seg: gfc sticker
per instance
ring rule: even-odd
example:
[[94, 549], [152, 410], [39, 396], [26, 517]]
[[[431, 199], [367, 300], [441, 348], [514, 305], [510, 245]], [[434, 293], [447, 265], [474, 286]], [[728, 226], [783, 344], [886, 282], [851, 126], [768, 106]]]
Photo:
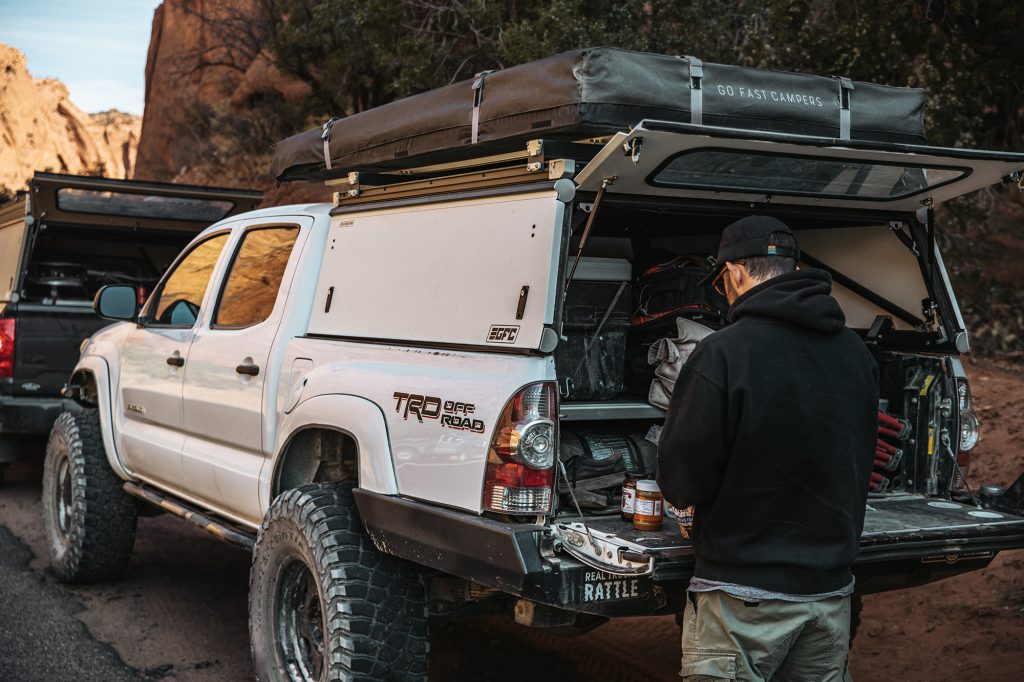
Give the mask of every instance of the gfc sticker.
[[487, 343], [508, 344], [513, 344], [516, 342], [520, 328], [518, 325], [491, 325], [486, 341]]

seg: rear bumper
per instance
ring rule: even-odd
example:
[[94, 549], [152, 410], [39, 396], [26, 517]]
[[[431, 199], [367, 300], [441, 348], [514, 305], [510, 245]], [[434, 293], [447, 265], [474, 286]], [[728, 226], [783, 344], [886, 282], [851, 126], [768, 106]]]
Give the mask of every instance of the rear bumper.
[[[694, 563], [692, 554], [687, 553], [656, 559], [653, 576], [625, 577], [596, 570], [563, 553], [555, 551], [549, 528], [533, 524], [511, 524], [429, 504], [355, 489], [358, 507], [371, 538], [380, 550], [427, 567], [483, 585], [517, 597], [561, 609], [604, 616], [655, 615], [681, 612]], [[858, 594], [881, 592], [929, 583], [987, 566], [999, 551], [1024, 547], [1024, 527], [986, 527], [974, 532], [909, 532], [901, 537], [862, 538], [861, 551], [854, 564]]]
[[564, 554], [555, 553], [549, 530], [543, 526], [531, 524], [511, 524], [406, 499], [387, 496], [356, 489], [355, 494], [360, 514], [375, 545], [382, 551], [439, 571], [475, 582], [527, 600], [567, 610], [604, 616], [654, 615], [680, 612], [693, 563], [675, 561], [653, 576], [625, 577], [597, 571]]
[[3, 396], [0, 400], [0, 435], [12, 434], [27, 435], [48, 435], [55, 420], [62, 412], [70, 408], [73, 403], [60, 398], [26, 398]]

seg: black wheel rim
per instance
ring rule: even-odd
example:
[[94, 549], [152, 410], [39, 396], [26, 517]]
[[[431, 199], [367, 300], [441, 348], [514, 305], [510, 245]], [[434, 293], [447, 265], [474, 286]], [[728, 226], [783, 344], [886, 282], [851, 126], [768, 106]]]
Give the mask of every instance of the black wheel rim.
[[65, 539], [69, 532], [72, 518], [72, 490], [70, 466], [68, 459], [62, 458], [58, 470], [56, 492], [57, 528], [61, 538]]
[[276, 611], [277, 634], [281, 657], [289, 679], [295, 682], [319, 682], [324, 671], [323, 610], [315, 579], [305, 562], [296, 559], [287, 565], [282, 572]]

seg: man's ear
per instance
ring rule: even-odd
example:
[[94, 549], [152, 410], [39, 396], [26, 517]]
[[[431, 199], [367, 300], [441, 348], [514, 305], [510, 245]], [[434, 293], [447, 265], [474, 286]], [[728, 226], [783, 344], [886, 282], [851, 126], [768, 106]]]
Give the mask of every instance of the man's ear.
[[732, 262], [726, 262], [725, 267], [729, 272], [733, 282], [740, 288], [745, 282], [745, 278], [749, 278], [745, 268]]

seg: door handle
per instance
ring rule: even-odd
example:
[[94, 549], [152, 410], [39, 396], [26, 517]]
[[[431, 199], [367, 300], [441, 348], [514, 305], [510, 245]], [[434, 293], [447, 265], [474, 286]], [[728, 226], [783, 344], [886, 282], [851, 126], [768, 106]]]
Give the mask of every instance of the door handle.
[[185, 363], [185, 359], [180, 356], [171, 356], [166, 358], [166, 364], [172, 366], [178, 367], [182, 367]]
[[259, 366], [252, 364], [241, 364], [236, 366], [235, 370], [238, 374], [242, 374], [252, 376], [257, 376], [259, 373]]

